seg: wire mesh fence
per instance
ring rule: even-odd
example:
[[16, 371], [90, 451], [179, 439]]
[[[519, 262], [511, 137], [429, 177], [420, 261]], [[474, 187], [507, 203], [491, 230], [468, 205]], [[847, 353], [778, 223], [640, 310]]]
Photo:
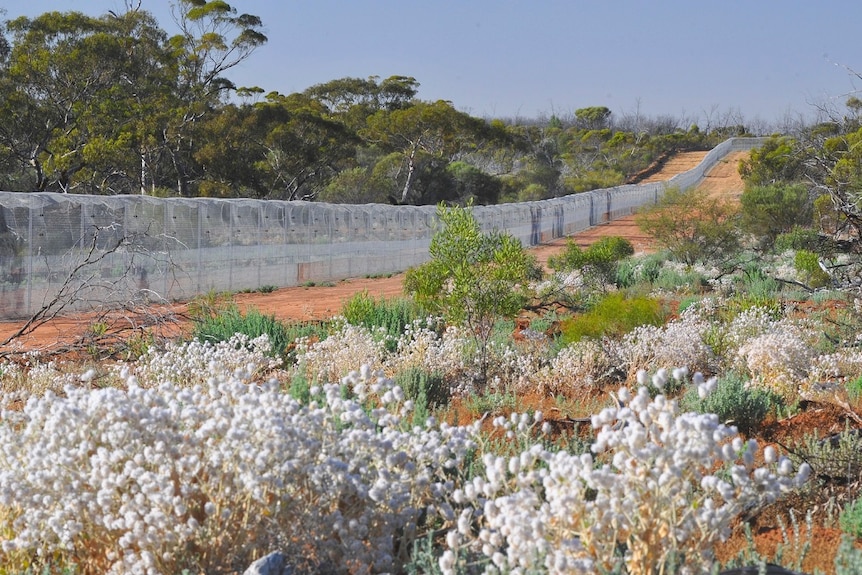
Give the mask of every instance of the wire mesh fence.
[[[0, 320], [28, 317], [59, 296], [70, 298], [66, 309], [121, 306], [133, 300], [182, 301], [206, 292], [251, 290], [266, 286], [290, 286], [399, 272], [427, 261], [429, 244], [437, 222], [435, 206], [354, 205], [238, 199], [164, 199], [145, 196], [88, 196], [45, 193], [0, 192]], [[712, 149], [698, 166], [665, 182], [622, 186], [533, 202], [475, 207], [473, 212], [483, 229], [505, 231], [520, 239], [526, 247], [544, 243], [632, 213], [640, 206], [656, 202], [667, 186], [692, 187], [727, 153], [761, 146], [762, 138], [733, 138]]]

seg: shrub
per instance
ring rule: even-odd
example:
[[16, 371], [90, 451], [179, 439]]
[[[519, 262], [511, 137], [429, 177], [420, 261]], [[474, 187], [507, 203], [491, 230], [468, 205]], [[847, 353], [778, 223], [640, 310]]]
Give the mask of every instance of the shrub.
[[634, 250], [632, 244], [624, 238], [613, 236], [602, 238], [584, 250], [580, 248], [574, 240], [568, 240], [565, 250], [560, 254], [549, 258], [548, 266], [555, 270], [561, 272], [579, 270], [586, 276], [590, 276], [596, 280], [605, 283], [611, 283], [616, 279], [617, 267], [618, 262], [633, 254]]
[[388, 352], [396, 351], [397, 339], [404, 331], [406, 327], [420, 318], [419, 308], [412, 300], [405, 298], [397, 298], [387, 299], [382, 297], [378, 300], [369, 295], [366, 290], [355, 294], [342, 305], [342, 315], [348, 323], [365, 327], [375, 333], [381, 332], [376, 328], [382, 328], [382, 333], [385, 338], [385, 346]]
[[718, 378], [714, 391], [702, 398], [696, 385], [688, 388], [680, 401], [681, 409], [703, 413], [715, 413], [720, 421], [732, 423], [744, 434], [749, 435], [761, 425], [767, 416], [776, 412], [783, 404], [780, 396], [765, 389], [748, 386], [746, 380], [738, 374], [732, 373]]
[[256, 338], [264, 334], [268, 336], [271, 347], [270, 354], [275, 357], [284, 357], [288, 352], [288, 346], [294, 342], [285, 324], [276, 319], [274, 315], [266, 315], [253, 308], [242, 313], [235, 304], [231, 304], [222, 309], [216, 311], [214, 315], [207, 315], [195, 320], [192, 337], [201, 341], [213, 343], [228, 341], [237, 333], [245, 335], [252, 339]]
[[400, 372], [394, 377], [395, 384], [401, 387], [406, 398], [414, 402], [414, 423], [418, 425], [426, 420], [433, 409], [447, 405], [449, 401], [450, 394], [449, 389], [442, 376], [439, 372], [430, 372], [424, 369], [414, 367]]
[[618, 337], [641, 325], [658, 325], [663, 321], [664, 315], [661, 303], [656, 299], [645, 297], [626, 298], [622, 292], [615, 292], [605, 296], [587, 312], [562, 322], [560, 329], [564, 343], [577, 342], [586, 337], [596, 339], [606, 336]]
[[678, 188], [669, 188], [664, 194], [657, 205], [642, 209], [635, 218], [640, 229], [654, 238], [661, 245], [667, 248], [678, 260], [690, 265], [700, 262], [726, 262], [738, 252], [740, 247], [737, 225], [738, 209], [728, 202], [715, 199], [696, 191], [682, 191]]
[[794, 260], [794, 266], [797, 271], [801, 275], [804, 282], [812, 288], [817, 288], [826, 286], [831, 282], [831, 278], [828, 272], [821, 268], [818, 255], [816, 253], [806, 250], [800, 250], [796, 252]]
[[817, 231], [812, 229], [798, 226], [794, 226], [790, 231], [778, 235], [775, 240], [774, 248], [776, 252], [781, 253], [787, 251], [807, 250], [818, 254], [827, 257], [831, 256], [834, 252], [835, 247], [832, 241], [827, 238], [821, 237]]
[[862, 538], [862, 498], [857, 498], [844, 507], [839, 517], [839, 523], [840, 527], [843, 532], [856, 538]]
[[766, 247], [772, 247], [778, 235], [788, 231], [799, 225], [810, 225], [812, 216], [812, 207], [806, 186], [795, 184], [771, 184], [773, 185], [747, 187], [740, 198], [742, 209], [742, 219], [741, 224], [744, 230], [756, 236], [763, 241]]

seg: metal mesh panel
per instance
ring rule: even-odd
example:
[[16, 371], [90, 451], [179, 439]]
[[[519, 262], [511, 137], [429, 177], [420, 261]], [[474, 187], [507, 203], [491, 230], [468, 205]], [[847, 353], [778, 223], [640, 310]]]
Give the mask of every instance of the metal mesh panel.
[[[340, 205], [306, 202], [198, 199], [162, 199], [143, 196], [85, 196], [58, 194], [0, 192], [0, 319], [30, 317], [66, 284], [78, 290], [74, 304], [84, 309], [141, 298], [186, 299], [211, 290], [234, 291], [270, 285], [284, 286], [398, 272], [425, 261], [436, 224], [435, 206]], [[664, 183], [621, 186], [542, 201], [475, 207], [474, 213], [484, 231], [498, 230], [510, 233], [528, 247], [546, 242], [631, 213], [639, 206], [656, 202], [668, 185], [688, 188], [700, 182], [706, 172], [728, 153], [761, 146], [762, 138], [735, 138], [718, 145], [697, 167]], [[72, 269], [96, 258], [97, 262], [69, 280]]]

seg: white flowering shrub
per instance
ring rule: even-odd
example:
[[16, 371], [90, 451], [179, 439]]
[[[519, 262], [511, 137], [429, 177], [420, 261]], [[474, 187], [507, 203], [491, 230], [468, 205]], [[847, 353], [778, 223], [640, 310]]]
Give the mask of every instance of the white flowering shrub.
[[299, 338], [296, 343], [296, 359], [299, 370], [311, 381], [327, 383], [336, 382], [358, 365], [368, 365], [379, 368], [382, 364], [385, 353], [385, 343], [382, 338], [375, 338], [373, 333], [365, 326], [351, 324], [336, 319], [334, 331], [322, 341], [312, 341], [308, 338]]
[[[711, 565], [713, 544], [728, 536], [732, 519], [756, 504], [775, 500], [782, 492], [803, 484], [811, 470], [804, 464], [796, 473], [789, 459], [778, 457], [773, 447], [764, 449], [765, 466], [755, 467], [756, 442], [741, 440], [735, 429], [718, 423], [717, 416], [678, 412], [677, 404], [661, 395], [652, 400], [646, 387], [633, 394], [624, 388], [619, 391], [621, 406], [604, 410], [592, 418], [598, 432], [590, 454], [575, 455], [563, 451], [551, 452], [537, 444], [512, 457], [484, 454], [484, 472], [452, 492], [457, 518], [446, 538], [446, 548], [438, 563], [445, 574], [456, 573], [466, 554], [488, 557], [486, 572], [511, 572], [588, 573], [617, 571], [622, 563], [631, 575], [653, 574], [674, 560], [683, 563], [687, 572], [697, 573]], [[506, 426], [511, 419], [496, 422]]]
[[682, 312], [679, 318], [671, 321], [662, 326], [645, 325], [634, 329], [613, 346], [612, 353], [621, 368], [628, 372], [630, 379], [641, 369], [670, 368], [679, 365], [688, 365], [693, 370], [708, 372], [714, 371], [716, 360], [711, 348], [704, 340], [711, 327], [711, 322], [705, 318], [697, 307], [691, 307]]
[[[277, 382], [249, 385], [250, 372], [211, 373], [206, 386], [183, 387], [172, 382], [145, 390], [129, 375], [127, 390], [66, 388], [64, 398], [53, 394], [31, 398], [21, 412], [3, 413], [0, 441], [0, 564], [11, 567], [51, 558], [97, 573], [145, 573], [214, 572], [230, 568], [243, 570], [254, 557], [281, 548], [310, 570], [323, 565], [335, 572], [385, 572], [396, 568], [406, 557], [421, 514], [435, 509], [434, 503], [446, 498], [448, 470], [457, 468], [473, 445], [472, 428], [428, 426], [402, 431], [401, 417], [411, 406], [399, 403], [401, 389], [366, 368], [347, 377], [342, 385], [327, 385], [315, 390], [316, 401], [305, 407], [279, 391]], [[354, 388], [358, 399], [344, 399], [343, 386]]]
[[589, 339], [585, 339], [573, 343], [560, 350], [547, 366], [541, 368], [528, 378], [531, 386], [536, 387], [552, 394], [565, 393], [577, 390], [584, 390], [606, 383], [613, 368], [612, 359], [600, 341]]
[[386, 371], [393, 374], [412, 368], [420, 368], [426, 371], [434, 371], [441, 374], [447, 382], [456, 382], [463, 379], [468, 366], [465, 360], [465, 351], [471, 344], [470, 340], [461, 328], [453, 326], [447, 327], [440, 333], [435, 329], [438, 319], [428, 318], [425, 323], [433, 327], [425, 327], [418, 321], [406, 326], [404, 333], [398, 339], [395, 352], [386, 357], [385, 367]]
[[[281, 361], [268, 355], [271, 350], [270, 340], [266, 334], [253, 338], [243, 334], [237, 333], [228, 340], [214, 343], [195, 340], [184, 342], [168, 343], [164, 350], [159, 351], [152, 347], [135, 365], [135, 373], [137, 384], [141, 387], [153, 387], [163, 383], [170, 382], [185, 387], [206, 384], [210, 377], [227, 377], [241, 369], [253, 373], [265, 373], [279, 366]], [[125, 368], [121, 365], [118, 370]]]
[[737, 353], [739, 358], [755, 383], [762, 385], [791, 400], [796, 397], [799, 391], [805, 391], [803, 384], [807, 379], [808, 371], [816, 355], [814, 349], [812, 335], [801, 327], [788, 321], [782, 321], [775, 324], [769, 331], [749, 340], [740, 347]]

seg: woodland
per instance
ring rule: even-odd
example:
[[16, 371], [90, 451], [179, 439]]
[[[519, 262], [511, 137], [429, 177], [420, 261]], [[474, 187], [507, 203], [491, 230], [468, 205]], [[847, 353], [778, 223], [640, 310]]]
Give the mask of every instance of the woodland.
[[0, 33], [0, 189], [25, 192], [40, 191], [85, 194], [144, 194], [166, 197], [238, 197], [354, 203], [435, 204], [441, 202], [488, 204], [541, 199], [633, 182], [676, 150], [707, 150], [727, 137], [762, 130], [745, 128], [741, 113], [710, 111], [703, 128], [686, 118], [650, 117], [635, 112], [617, 117], [604, 105], [590, 105], [540, 118], [478, 118], [458, 110], [452, 102], [421, 100], [419, 80], [409, 76], [339, 78], [290, 94], [233, 85], [229, 73], [267, 41], [260, 18], [239, 12], [224, 1], [182, 0], [173, 8], [178, 34], [169, 35], [150, 13], [128, 3], [124, 12], [91, 16], [78, 12], [56, 12], [6, 19]]

